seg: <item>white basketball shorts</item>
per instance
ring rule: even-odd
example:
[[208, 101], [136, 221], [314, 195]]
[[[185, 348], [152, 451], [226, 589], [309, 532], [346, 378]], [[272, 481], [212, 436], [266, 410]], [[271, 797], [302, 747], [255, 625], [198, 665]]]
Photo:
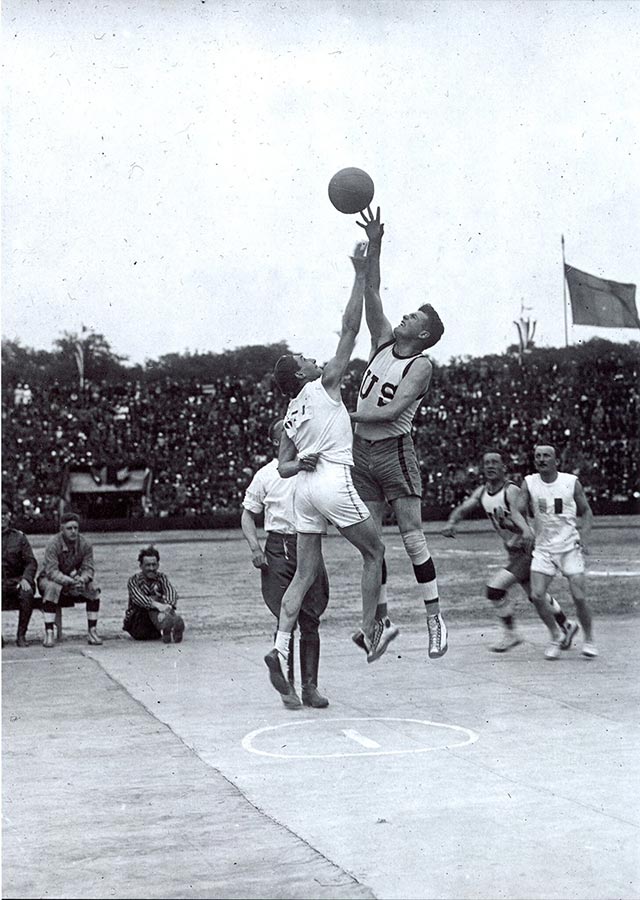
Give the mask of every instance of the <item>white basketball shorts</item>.
[[579, 545], [563, 552], [553, 552], [534, 548], [532, 556], [531, 571], [550, 576], [554, 576], [560, 573], [565, 576], [570, 576], [584, 573], [585, 569], [584, 557]]
[[351, 466], [320, 460], [315, 470], [311, 472], [302, 471], [296, 477], [296, 485], [294, 505], [296, 532], [301, 533], [326, 533], [328, 521], [338, 528], [345, 528], [364, 521], [369, 517], [369, 512], [354, 487], [351, 474]]

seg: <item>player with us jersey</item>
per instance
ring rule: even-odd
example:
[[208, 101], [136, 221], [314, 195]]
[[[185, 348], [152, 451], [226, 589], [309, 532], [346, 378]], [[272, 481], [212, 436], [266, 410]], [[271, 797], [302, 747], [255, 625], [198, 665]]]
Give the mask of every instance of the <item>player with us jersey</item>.
[[[508, 555], [507, 564], [490, 578], [486, 587], [486, 596], [490, 600], [502, 626], [502, 633], [498, 641], [489, 648], [496, 653], [505, 652], [522, 643], [523, 638], [516, 625], [513, 601], [508, 594], [510, 588], [518, 583], [529, 599], [531, 598], [530, 583], [531, 551], [525, 544], [523, 533], [529, 530], [527, 524], [517, 507], [519, 487], [508, 479], [501, 451], [492, 449], [483, 453], [482, 466], [485, 483], [477, 488], [463, 502], [453, 509], [442, 532], [446, 537], [455, 537], [456, 523], [478, 509], [482, 508], [504, 545]], [[561, 649], [569, 649], [579, 627], [567, 618], [556, 599], [547, 593], [546, 600], [562, 633]]]
[[[370, 209], [362, 212], [363, 222], [356, 223], [366, 231], [369, 242], [367, 276], [365, 284], [365, 315], [371, 338], [371, 355], [361, 383], [356, 410], [350, 416], [356, 424], [354, 440], [354, 483], [381, 532], [384, 510], [388, 503], [393, 509], [405, 550], [410, 559], [426, 610], [429, 636], [429, 658], [438, 658], [446, 653], [448, 645], [447, 628], [440, 611], [438, 584], [435, 567], [422, 529], [421, 499], [422, 489], [420, 470], [411, 434], [414, 416], [429, 387], [432, 374], [432, 365], [425, 352], [440, 340], [445, 328], [436, 310], [428, 303], [405, 315], [394, 329], [384, 314], [380, 293], [380, 254], [384, 229], [378, 207], [375, 218]], [[386, 596], [386, 566], [384, 566], [381, 599], [378, 616], [388, 622]], [[362, 647], [362, 636], [356, 633], [352, 639]]]
[[[518, 499], [518, 509], [533, 521], [533, 551], [531, 567], [531, 580], [532, 598], [551, 634], [551, 643], [545, 652], [546, 659], [556, 659], [560, 656], [561, 638], [557, 625], [543, 600], [548, 587], [555, 576], [560, 573], [566, 578], [584, 636], [582, 654], [589, 658], [598, 657], [598, 651], [593, 641], [592, 615], [586, 596], [586, 588], [584, 554], [588, 553], [588, 543], [593, 523], [593, 514], [581, 484], [575, 475], [558, 471], [555, 447], [539, 443], [534, 450], [534, 461], [537, 473], [525, 476]], [[582, 521], [578, 529], [578, 515]]]
[[278, 472], [284, 479], [297, 475], [294, 502], [294, 510], [298, 555], [296, 572], [283, 597], [274, 647], [265, 657], [272, 686], [282, 695], [289, 693], [290, 686], [285, 676], [290, 640], [304, 598], [322, 566], [322, 539], [329, 521], [357, 548], [363, 558], [362, 587], [362, 635], [369, 663], [384, 653], [393, 631], [376, 614], [379, 600], [384, 549], [374, 522], [354, 487], [351, 475], [353, 438], [350, 418], [341, 397], [341, 382], [352, 354], [362, 318], [363, 294], [367, 262], [364, 243], [358, 245], [352, 259], [356, 274], [350, 298], [343, 317], [341, 332], [335, 356], [322, 368], [312, 359], [299, 354], [287, 354], [278, 360], [274, 372], [277, 385], [290, 399], [284, 419], [284, 426], [279, 452]]

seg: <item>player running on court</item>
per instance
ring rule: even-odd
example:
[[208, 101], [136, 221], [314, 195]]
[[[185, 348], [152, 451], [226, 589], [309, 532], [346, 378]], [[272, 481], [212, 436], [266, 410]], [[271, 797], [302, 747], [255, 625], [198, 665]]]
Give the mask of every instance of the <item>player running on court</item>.
[[[421, 502], [422, 488], [420, 472], [411, 433], [414, 416], [429, 387], [433, 366], [424, 352], [440, 340], [444, 327], [437, 312], [429, 303], [404, 316], [400, 324], [393, 328], [384, 314], [380, 293], [380, 251], [384, 230], [378, 207], [375, 219], [370, 209], [362, 214], [364, 221], [356, 223], [364, 228], [369, 239], [367, 276], [365, 286], [365, 315], [371, 338], [371, 355], [361, 383], [356, 410], [350, 416], [356, 424], [354, 442], [354, 483], [380, 530], [386, 503], [392, 506], [405, 549], [411, 561], [426, 609], [429, 635], [429, 658], [443, 657], [448, 647], [447, 628], [440, 612], [439, 594], [435, 568], [422, 528]], [[378, 615], [398, 634], [387, 618], [386, 589], [386, 566], [383, 566], [383, 584]], [[362, 636], [356, 633], [352, 639], [362, 647]]]
[[[518, 583], [529, 599], [531, 597], [530, 582], [531, 550], [524, 544], [523, 533], [529, 528], [517, 508], [519, 489], [517, 485], [508, 479], [501, 452], [493, 449], [483, 453], [482, 464], [485, 482], [452, 511], [442, 533], [448, 537], [455, 537], [456, 523], [479, 508], [483, 509], [504, 545], [508, 555], [507, 564], [487, 582], [486, 594], [502, 624], [502, 633], [498, 641], [489, 648], [496, 653], [505, 652], [522, 643], [523, 639], [516, 626], [513, 601], [508, 595], [509, 588]], [[552, 608], [554, 618], [562, 632], [561, 649], [569, 649], [573, 639], [578, 630], [578, 625], [569, 621], [555, 598], [547, 593], [545, 598]]]
[[[547, 589], [556, 574], [561, 574], [566, 577], [584, 636], [582, 654], [590, 659], [599, 655], [592, 637], [592, 618], [586, 595], [584, 554], [589, 553], [587, 544], [593, 524], [593, 514], [580, 482], [575, 475], [558, 471], [556, 453], [554, 446], [539, 444], [534, 448], [534, 461], [538, 473], [525, 476], [518, 499], [518, 510], [532, 519], [535, 538], [531, 567], [531, 597], [550, 632], [551, 642], [545, 652], [545, 657], [552, 660], [559, 658], [562, 636], [552, 613], [545, 600]], [[577, 526], [577, 516], [581, 516], [581, 531]]]
[[321, 369], [314, 359], [298, 354], [286, 355], [277, 360], [274, 375], [280, 389], [291, 398], [284, 419], [284, 429], [280, 444], [278, 472], [285, 478], [297, 475], [294, 507], [298, 558], [296, 572], [282, 600], [275, 646], [265, 657], [272, 685], [281, 694], [289, 694], [290, 686], [285, 675], [291, 637], [305, 595], [317, 576], [322, 564], [322, 537], [329, 521], [358, 549], [363, 558], [362, 589], [362, 633], [368, 661], [372, 662], [384, 652], [389, 640], [389, 629], [375, 616], [379, 600], [384, 549], [375, 524], [353, 485], [351, 470], [353, 464], [351, 420], [341, 397], [341, 382], [353, 351], [362, 316], [364, 282], [367, 263], [364, 244], [359, 244], [352, 260], [356, 273], [352, 292], [343, 317], [341, 332], [335, 356]]

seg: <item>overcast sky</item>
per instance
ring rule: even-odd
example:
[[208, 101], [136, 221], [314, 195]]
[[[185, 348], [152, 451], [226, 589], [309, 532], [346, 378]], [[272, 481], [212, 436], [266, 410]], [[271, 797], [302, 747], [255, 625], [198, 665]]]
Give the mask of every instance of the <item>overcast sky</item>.
[[[215, 2], [211, 0], [117, 0], [62, 2], [6, 0], [3, 4], [3, 335], [45, 349], [61, 331], [89, 327], [106, 335], [115, 350], [138, 362], [177, 350], [220, 351], [247, 344], [288, 341], [291, 347], [324, 360], [331, 355], [353, 275], [348, 256], [360, 234], [355, 217], [338, 214], [327, 198], [328, 179], [339, 168], [356, 165], [371, 173], [386, 227], [382, 263], [383, 302], [391, 323], [427, 300], [439, 309], [447, 331], [432, 353], [437, 360], [502, 351], [518, 338], [513, 324], [523, 303], [538, 322], [538, 344], [564, 345], [561, 234], [565, 234], [567, 262], [596, 275], [637, 284], [640, 279], [640, 4], [627, 2], [435, 2], [298, 0]], [[639, 340], [639, 330], [572, 327], [573, 342], [596, 335], [616, 340]], [[354, 355], [366, 356], [369, 341], [364, 331]]]

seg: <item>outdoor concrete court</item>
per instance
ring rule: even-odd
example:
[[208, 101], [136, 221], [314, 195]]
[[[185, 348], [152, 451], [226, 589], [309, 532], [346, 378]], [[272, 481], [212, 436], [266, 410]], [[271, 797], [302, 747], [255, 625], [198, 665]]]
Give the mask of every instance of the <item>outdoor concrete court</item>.
[[532, 619], [524, 627], [528, 642], [502, 657], [487, 652], [487, 627], [453, 625], [449, 653], [439, 661], [427, 660], [421, 628], [406, 629], [381, 661], [368, 667], [343, 628], [328, 627], [324, 634], [321, 687], [332, 700], [328, 710], [286, 711], [267, 680], [263, 637], [232, 640], [190, 635], [182, 645], [138, 645], [119, 639], [94, 649], [72, 640], [49, 651], [34, 645], [26, 653], [8, 645], [3, 652], [4, 830], [4, 897], [117, 898], [327, 897], [346, 898], [632, 898], [639, 897], [640, 770], [637, 653], [640, 635], [637, 619], [611, 617], [597, 620], [600, 659], [588, 661], [574, 648], [553, 664], [542, 659], [543, 633]]

